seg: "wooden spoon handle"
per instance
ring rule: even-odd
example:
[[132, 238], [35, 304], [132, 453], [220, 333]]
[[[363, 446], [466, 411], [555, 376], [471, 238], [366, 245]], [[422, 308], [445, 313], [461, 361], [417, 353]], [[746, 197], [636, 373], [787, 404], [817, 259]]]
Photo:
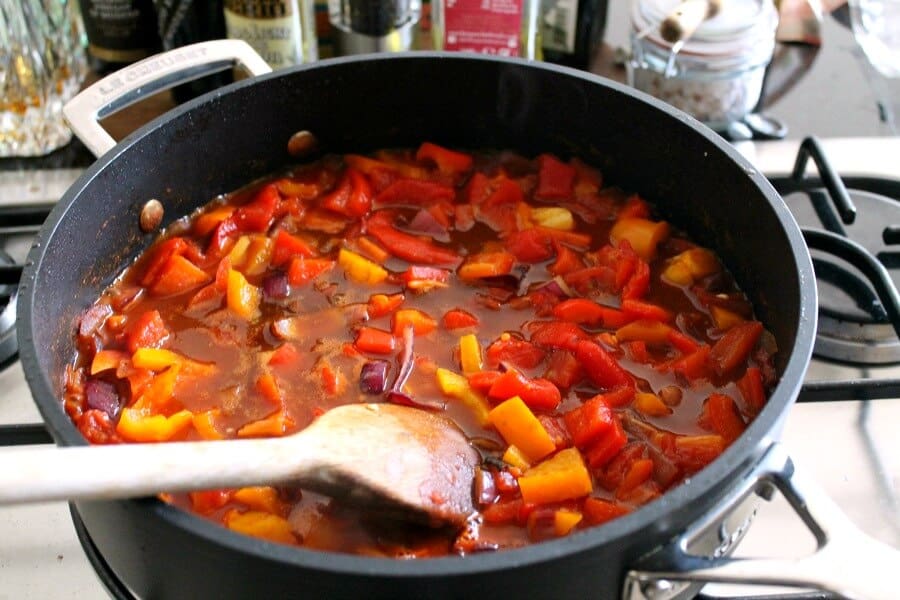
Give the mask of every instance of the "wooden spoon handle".
[[724, 0], [683, 0], [662, 22], [659, 29], [661, 37], [669, 43], [674, 43], [685, 40], [691, 37], [702, 22], [718, 13]]
[[[303, 452], [303, 445], [295, 442], [289, 446], [280, 439], [261, 439], [257, 440], [230, 440], [226, 442], [185, 442], [154, 444], [128, 444], [82, 447], [47, 447], [21, 448], [4, 453], [3, 465], [0, 469], [0, 505], [69, 499], [112, 499], [152, 495], [163, 491], [170, 492], [244, 486], [266, 482], [287, 481], [296, 478], [299, 454]], [[293, 460], [285, 460], [289, 450]]]

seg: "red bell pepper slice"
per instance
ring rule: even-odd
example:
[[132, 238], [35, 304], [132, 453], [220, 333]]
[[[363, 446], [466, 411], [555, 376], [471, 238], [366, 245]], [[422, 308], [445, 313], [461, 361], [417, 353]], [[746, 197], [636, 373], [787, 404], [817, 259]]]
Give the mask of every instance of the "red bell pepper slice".
[[546, 269], [552, 274], [558, 276], [566, 274], [584, 268], [584, 265], [579, 254], [558, 241], [554, 240], [553, 244], [556, 254], [556, 260]]
[[301, 286], [333, 268], [335, 261], [328, 259], [314, 258], [296, 257], [291, 260], [287, 273], [288, 281], [292, 286]]
[[534, 196], [543, 199], [559, 200], [572, 198], [574, 194], [574, 184], [577, 173], [575, 167], [564, 163], [550, 154], [543, 154], [538, 157], [538, 183]]
[[704, 406], [704, 417], [714, 432], [722, 436], [726, 443], [731, 443], [745, 431], [746, 424], [738, 411], [733, 399], [725, 394], [713, 393], [707, 399]]
[[584, 372], [582, 367], [575, 357], [572, 352], [565, 350], [555, 350], [549, 358], [547, 371], [543, 375], [544, 378], [550, 381], [559, 388], [564, 390], [570, 389], [584, 378]]
[[499, 181], [495, 181], [493, 190], [484, 201], [478, 206], [477, 213], [478, 220], [484, 223], [502, 235], [509, 234], [518, 230], [520, 225], [519, 220], [519, 207], [525, 200], [524, 193], [518, 183], [503, 176]]
[[506, 400], [518, 395], [526, 405], [533, 409], [552, 410], [556, 408], [562, 399], [559, 389], [549, 381], [542, 379], [530, 379], [515, 370], [511, 369], [504, 373], [493, 383], [488, 391], [488, 397], [497, 400]]
[[392, 254], [397, 257], [413, 263], [422, 263], [440, 266], [456, 266], [460, 260], [460, 256], [451, 250], [440, 247], [420, 238], [397, 230], [393, 225], [393, 211], [378, 211], [368, 219], [366, 225], [368, 233], [375, 238]]
[[561, 321], [547, 321], [534, 323], [530, 325], [531, 333], [531, 342], [540, 346], [554, 348], [558, 348], [575, 351], [577, 347], [582, 340], [587, 340], [589, 336], [579, 327], [573, 323]]
[[485, 365], [490, 368], [497, 368], [501, 363], [524, 370], [533, 369], [542, 363], [546, 355], [544, 350], [525, 340], [513, 337], [499, 339], [490, 344], [485, 352]]
[[367, 304], [367, 309], [368, 315], [372, 320], [389, 314], [395, 311], [402, 305], [405, 300], [405, 296], [399, 293], [390, 295], [378, 294], [371, 296]]
[[638, 300], [644, 297], [649, 289], [650, 281], [650, 269], [648, 264], [642, 259], [635, 257], [635, 266], [634, 271], [622, 288], [621, 296], [623, 300]]
[[542, 262], [552, 257], [554, 253], [553, 241], [549, 236], [545, 235], [537, 228], [531, 228], [525, 230], [512, 233], [505, 241], [505, 247], [518, 261], [532, 264]]
[[606, 403], [602, 395], [596, 395], [585, 402], [580, 406], [563, 414], [563, 419], [572, 441], [576, 447], [583, 448], [593, 442], [613, 428], [614, 418], [612, 410]]
[[124, 334], [126, 347], [132, 354], [140, 348], [159, 347], [168, 337], [170, 333], [157, 310], [151, 310], [143, 313], [127, 325]]
[[398, 179], [375, 196], [375, 204], [380, 207], [387, 206], [404, 206], [427, 207], [437, 204], [452, 204], [457, 196], [454, 188], [437, 182], [414, 179]]
[[627, 442], [627, 437], [625, 432], [618, 417], [613, 416], [612, 423], [612, 427], [598, 440], [584, 451], [583, 454], [586, 461], [591, 468], [596, 469], [604, 466], [612, 460], [625, 446]]
[[763, 325], [758, 321], [748, 321], [732, 326], [712, 347], [709, 357], [714, 369], [719, 375], [723, 375], [735, 369], [740, 365], [746, 362], [757, 343], [763, 331]]
[[281, 229], [279, 229], [275, 239], [271, 261], [272, 266], [280, 266], [286, 263], [293, 258], [298, 256], [307, 257], [314, 257], [317, 253], [311, 245], [299, 237], [292, 235]]
[[451, 150], [437, 145], [430, 142], [424, 142], [418, 149], [415, 156], [417, 161], [429, 161], [434, 163], [440, 172], [451, 174], [458, 174], [463, 173], [471, 169], [473, 163], [473, 159], [471, 155]]
[[553, 316], [561, 320], [593, 326], [601, 326], [606, 328], [617, 329], [633, 320], [633, 317], [619, 310], [601, 305], [593, 301], [583, 298], [573, 298], [561, 302], [553, 308]]
[[582, 509], [583, 514], [586, 522], [591, 525], [600, 525], [627, 514], [632, 511], [629, 507], [618, 503], [598, 498], [590, 497], [585, 499]]
[[758, 367], [749, 367], [741, 378], [737, 382], [738, 388], [744, 400], [745, 405], [751, 415], [756, 415], [761, 411], [766, 402], [766, 398], [761, 371]]
[[208, 283], [211, 279], [210, 275], [183, 256], [178, 254], [173, 254], [167, 260], [158, 276], [149, 289], [152, 294], [158, 296], [168, 296], [188, 291]]
[[630, 218], [649, 218], [651, 213], [649, 204], [636, 194], [632, 194], [627, 200], [617, 215], [617, 219]]
[[460, 309], [453, 309], [444, 314], [441, 323], [444, 328], [448, 330], [460, 329], [461, 328], [476, 326], [479, 324], [479, 319], [475, 316], [468, 312]]
[[350, 217], [361, 217], [367, 214], [371, 207], [374, 193], [368, 181], [362, 173], [349, 166], [335, 189], [323, 197], [320, 203], [322, 207], [342, 215]]
[[357, 332], [357, 336], [354, 344], [356, 348], [362, 352], [385, 355], [390, 354], [395, 350], [396, 344], [396, 338], [389, 332], [370, 327], [361, 327]]
[[667, 322], [672, 320], [673, 316], [670, 311], [657, 305], [633, 299], [624, 299], [621, 303], [621, 311], [633, 319], [644, 319], [662, 322]]
[[211, 235], [206, 250], [207, 254], [216, 257], [223, 255], [230, 245], [232, 234], [238, 231], [237, 225], [234, 220], [233, 215], [225, 218], [216, 225]]
[[694, 352], [684, 356], [672, 362], [670, 368], [677, 373], [679, 373], [692, 382], [709, 377], [709, 368], [710, 346], [703, 344]]
[[469, 373], [466, 377], [470, 387], [477, 391], [486, 395], [490, 389], [503, 375], [503, 373], [496, 371], [478, 371], [480, 372]]
[[594, 384], [603, 389], [611, 389], [621, 386], [634, 386], [634, 382], [630, 374], [622, 368], [612, 355], [594, 341], [585, 340], [578, 343], [575, 349], [575, 356], [584, 367], [589, 378]]
[[234, 220], [237, 230], [248, 232], [263, 232], [268, 230], [274, 219], [275, 212], [281, 197], [275, 184], [267, 184], [261, 188], [250, 202], [237, 208], [230, 218]]

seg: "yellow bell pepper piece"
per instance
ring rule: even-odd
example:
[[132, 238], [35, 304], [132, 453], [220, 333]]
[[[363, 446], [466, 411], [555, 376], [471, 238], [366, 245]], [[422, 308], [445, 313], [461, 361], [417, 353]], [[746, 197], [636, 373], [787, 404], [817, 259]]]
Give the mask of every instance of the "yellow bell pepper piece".
[[274, 243], [271, 237], [265, 236], [253, 236], [247, 249], [245, 261], [242, 267], [242, 271], [247, 275], [255, 275], [263, 273], [267, 268], [271, 259]]
[[93, 358], [90, 371], [91, 375], [107, 370], [114, 369], [118, 369], [122, 362], [128, 359], [127, 353], [121, 351], [104, 349], [97, 352]]
[[678, 285], [690, 285], [697, 279], [717, 272], [721, 268], [715, 256], [708, 249], [698, 247], [687, 250], [672, 258], [662, 273], [663, 279]]
[[711, 315], [717, 328], [723, 331], [745, 321], [739, 314], [721, 307], [713, 305], [710, 309]]
[[514, 445], [510, 445], [504, 453], [502, 457], [502, 460], [511, 466], [516, 467], [524, 471], [531, 467], [531, 463], [525, 455]]
[[158, 348], [148, 348], [138, 348], [132, 356], [132, 363], [135, 367], [159, 371], [176, 364], [180, 364], [185, 358], [181, 355], [170, 350]]
[[480, 345], [477, 338], [473, 333], [461, 336], [459, 344], [460, 354], [460, 361], [463, 373], [467, 375], [473, 373], [482, 371], [482, 353]]
[[338, 255], [338, 263], [345, 271], [348, 277], [353, 280], [361, 283], [376, 284], [385, 280], [388, 275], [388, 271], [368, 259], [345, 248], [341, 248]]
[[610, 240], [616, 244], [623, 239], [628, 241], [637, 255], [643, 259], [649, 261], [654, 257], [658, 245], [669, 236], [670, 225], [664, 221], [655, 221], [633, 217], [627, 217], [618, 220], [613, 226], [610, 232]]
[[276, 489], [269, 486], [243, 487], [233, 493], [232, 498], [244, 504], [251, 509], [257, 510], [278, 515], [282, 514], [285, 508], [285, 504], [280, 498]]
[[259, 289], [248, 282], [244, 275], [232, 268], [228, 270], [227, 283], [226, 302], [228, 307], [232, 312], [241, 317], [248, 320], [256, 314], [261, 300], [261, 294]]
[[557, 536], [564, 536], [571, 532], [583, 518], [583, 516], [580, 512], [568, 509], [558, 509], [554, 515], [554, 531]]
[[650, 416], [660, 417], [669, 415], [673, 410], [665, 404], [658, 395], [653, 393], [641, 392], [636, 392], [633, 402], [634, 408], [643, 415]]
[[279, 516], [265, 512], [255, 511], [249, 511], [242, 513], [236, 510], [232, 510], [225, 514], [224, 522], [227, 527], [234, 531], [258, 538], [279, 543], [292, 544], [297, 543], [288, 520]]
[[207, 440], [219, 440], [224, 439], [224, 435], [216, 427], [215, 422], [221, 415], [221, 411], [217, 408], [194, 414], [192, 418], [192, 423], [195, 429], [202, 439]]
[[532, 208], [530, 214], [531, 219], [535, 224], [552, 229], [570, 231], [575, 228], [575, 224], [573, 216], [570, 210], [560, 207], [542, 207], [538, 208]]
[[170, 440], [182, 434], [192, 423], [192, 413], [187, 410], [182, 410], [168, 417], [161, 415], [147, 415], [141, 409], [125, 408], [121, 413], [116, 429], [118, 434], [126, 440], [134, 442], [161, 442]]
[[444, 394], [461, 402], [472, 411], [479, 425], [486, 425], [488, 421], [489, 408], [485, 399], [477, 392], [471, 388], [465, 377], [446, 369], [438, 368], [436, 372], [436, 378], [439, 387]]
[[580, 453], [576, 448], [568, 448], [561, 451], [549, 459], [531, 468], [517, 479], [523, 500], [527, 503], [543, 504], [568, 500], [586, 496], [592, 492], [592, 485], [591, 478]]
[[137, 400], [131, 407], [151, 413], [170, 413], [179, 408], [180, 404], [176, 403], [174, 399], [174, 391], [177, 383], [181, 368], [179, 364], [175, 364], [159, 373], [149, 375], [149, 382], [140, 393]]
[[236, 268], [241, 267], [244, 263], [247, 257], [247, 251], [250, 245], [251, 240], [250, 236], [245, 235], [239, 237], [227, 256], [230, 261], [231, 267]]
[[542, 424], [519, 396], [514, 396], [492, 409], [488, 415], [489, 421], [499, 432], [506, 442], [519, 448], [526, 457], [532, 462], [540, 460], [555, 450], [556, 446], [552, 439]]

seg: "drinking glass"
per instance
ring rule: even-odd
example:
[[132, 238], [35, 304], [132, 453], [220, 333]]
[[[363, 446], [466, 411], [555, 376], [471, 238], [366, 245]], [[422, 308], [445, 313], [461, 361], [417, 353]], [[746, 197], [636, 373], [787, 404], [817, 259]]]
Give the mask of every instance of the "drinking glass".
[[890, 127], [895, 135], [900, 134], [898, 123], [900, 116], [900, 0], [849, 0], [848, 4], [852, 29], [856, 40], [874, 71], [871, 78], [873, 86], [881, 104]]
[[62, 117], [62, 107], [78, 90], [87, 72], [84, 29], [76, 0], [0, 0], [0, 157], [44, 155], [68, 143], [72, 135]]

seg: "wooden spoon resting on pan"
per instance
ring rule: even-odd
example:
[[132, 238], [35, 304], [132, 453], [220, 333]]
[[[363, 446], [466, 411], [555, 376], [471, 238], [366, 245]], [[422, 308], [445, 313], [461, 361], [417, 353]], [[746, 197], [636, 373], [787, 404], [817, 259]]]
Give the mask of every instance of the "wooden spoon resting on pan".
[[319, 492], [358, 506], [384, 511], [394, 517], [420, 522], [461, 524], [473, 511], [472, 484], [479, 457], [460, 430], [444, 417], [413, 408], [386, 404], [362, 404], [337, 407], [325, 413], [304, 430], [285, 438], [149, 444], [121, 444], [105, 446], [18, 449], [4, 453], [0, 476], [0, 505], [66, 499], [113, 499], [151, 495], [159, 493], [266, 484], [288, 484]]

